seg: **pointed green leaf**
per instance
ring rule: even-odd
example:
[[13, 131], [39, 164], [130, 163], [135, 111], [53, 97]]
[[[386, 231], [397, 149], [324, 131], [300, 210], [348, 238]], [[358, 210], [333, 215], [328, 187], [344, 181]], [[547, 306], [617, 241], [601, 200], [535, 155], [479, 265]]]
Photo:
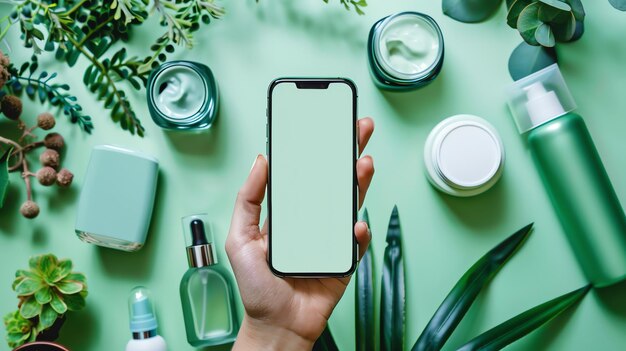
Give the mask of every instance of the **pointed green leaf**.
[[[356, 272], [355, 303], [355, 308], [356, 312], [355, 317], [356, 345], [356, 350], [361, 351], [371, 351], [375, 350], [375, 319], [374, 284], [373, 251], [371, 243], [360, 262]], [[367, 222], [368, 228], [370, 228], [369, 217], [367, 209], [365, 207], [361, 221]]]
[[531, 223], [513, 234], [488, 252], [475, 263], [459, 280], [437, 310], [414, 345], [411, 351], [434, 350], [440, 350], [463, 318], [480, 292], [491, 280], [523, 243], [529, 234], [533, 224]]
[[83, 309], [85, 306], [85, 295], [81, 291], [81, 293], [69, 295], [65, 295], [63, 298], [63, 301], [69, 311], [75, 311]]
[[43, 286], [43, 287], [36, 291], [34, 295], [38, 303], [43, 305], [48, 303], [51, 301], [53, 293], [51, 290], [51, 288], [47, 286]]
[[0, 158], [0, 209], [3, 207], [4, 201], [9, 184], [9, 173], [8, 169], [9, 165], [8, 163], [10, 154], [13, 150], [13, 147], [9, 147], [5, 152]]
[[16, 285], [15, 290], [18, 296], [27, 296], [32, 295], [41, 288], [43, 287], [42, 282], [38, 280], [27, 278], [25, 278]]
[[29, 297], [23, 302], [20, 308], [20, 313], [23, 318], [28, 319], [32, 318], [40, 314], [42, 307], [36, 300], [35, 298], [31, 297]]
[[41, 312], [39, 316], [39, 320], [40, 326], [42, 329], [46, 329], [52, 326], [56, 320], [58, 316], [57, 312], [48, 304], [47, 304], [45, 305], [44, 305]]
[[313, 347], [312, 351], [339, 351], [338, 347], [327, 325], [326, 327], [320, 336], [316, 341]]
[[400, 350], [404, 350], [405, 308], [405, 293], [404, 270], [404, 262], [402, 258], [402, 249], [401, 230], [397, 206], [394, 206], [390, 219], [386, 239], [387, 244], [384, 254], [384, 263], [382, 275], [380, 311], [380, 342], [382, 351]]
[[472, 23], [484, 21], [496, 12], [501, 5], [502, 0], [443, 0], [442, 5], [443, 13], [448, 16], [458, 21], [468, 23]]
[[513, 80], [518, 80], [553, 64], [557, 62], [557, 56], [554, 48], [548, 48], [540, 46], [534, 46], [530, 45], [523, 41], [511, 54], [508, 64], [508, 70]]
[[61, 292], [64, 294], [68, 295], [75, 294], [79, 292], [83, 289], [83, 285], [81, 283], [73, 281], [63, 280], [55, 284], [56, 288]]
[[458, 351], [485, 350], [500, 350], [515, 341], [523, 337], [551, 320], [572, 306], [583, 298], [591, 288], [591, 285], [585, 287], [561, 296], [535, 307], [493, 328], [473, 339], [458, 349]]
[[52, 298], [50, 302], [50, 306], [59, 314], [64, 314], [67, 310], [67, 306], [63, 300], [58, 294], [54, 293], [51, 294]]

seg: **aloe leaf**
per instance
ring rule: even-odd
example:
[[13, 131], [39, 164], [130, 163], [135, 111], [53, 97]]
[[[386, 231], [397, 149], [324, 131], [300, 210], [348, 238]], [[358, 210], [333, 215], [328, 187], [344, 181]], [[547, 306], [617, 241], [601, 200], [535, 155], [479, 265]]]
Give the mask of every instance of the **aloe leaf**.
[[316, 341], [313, 346], [312, 351], [339, 351], [335, 341], [330, 331], [328, 324], [320, 336]]
[[458, 351], [482, 350], [499, 350], [528, 334], [551, 320], [572, 306], [583, 298], [591, 288], [591, 284], [587, 286], [571, 292], [544, 303], [518, 315], [478, 336], [459, 348]]
[[532, 223], [514, 233], [484, 255], [461, 277], [437, 310], [414, 345], [411, 351], [434, 350], [440, 350], [458, 325], [469, 309], [479, 293], [491, 280], [523, 243], [528, 236], [533, 225]]
[[443, 13], [452, 18], [458, 21], [468, 23], [474, 23], [483, 21], [487, 19], [497, 11], [503, 0], [443, 0], [442, 5]]
[[405, 296], [404, 263], [402, 256], [402, 248], [401, 231], [397, 206], [394, 206], [389, 223], [386, 240], [387, 244], [384, 254], [384, 265], [382, 275], [380, 317], [380, 335], [381, 351], [394, 350], [404, 350], [405, 310]]
[[539, 46], [534, 46], [530, 45], [525, 42], [521, 42], [514, 50], [511, 54], [508, 64], [508, 70], [513, 80], [518, 80], [553, 64], [557, 62], [557, 55], [555, 49]]
[[[359, 264], [356, 274], [355, 305], [356, 313], [355, 317], [356, 345], [356, 350], [361, 351], [371, 351], [375, 350], [375, 318], [374, 314], [375, 308], [374, 299], [373, 252], [372, 245], [370, 244]], [[362, 220], [367, 223], [369, 229], [370, 228], [369, 217], [366, 207], [363, 213]]]
[[626, 0], [609, 0], [609, 3], [615, 8], [621, 11], [626, 11]]
[[3, 207], [4, 201], [9, 183], [9, 177], [8, 164], [9, 156], [14, 148], [10, 146], [0, 158], [0, 209]]

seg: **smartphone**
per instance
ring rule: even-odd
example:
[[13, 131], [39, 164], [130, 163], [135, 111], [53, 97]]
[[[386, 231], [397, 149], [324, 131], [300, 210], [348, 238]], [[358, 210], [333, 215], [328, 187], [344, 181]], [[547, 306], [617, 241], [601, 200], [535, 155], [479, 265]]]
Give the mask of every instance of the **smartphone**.
[[342, 78], [280, 78], [271, 82], [268, 91], [267, 126], [267, 154], [269, 162], [268, 195], [268, 260], [271, 271], [280, 277], [340, 277], [350, 275], [356, 268], [358, 250], [354, 232], [357, 215], [358, 192], [356, 170], [358, 151], [356, 107], [357, 103], [357, 92], [355, 84], [350, 80]]

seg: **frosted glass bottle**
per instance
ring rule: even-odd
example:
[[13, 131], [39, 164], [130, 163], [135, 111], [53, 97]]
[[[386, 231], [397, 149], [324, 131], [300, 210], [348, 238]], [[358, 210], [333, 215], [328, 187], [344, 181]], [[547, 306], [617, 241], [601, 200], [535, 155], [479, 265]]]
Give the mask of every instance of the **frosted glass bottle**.
[[509, 104], [521, 133], [527, 132], [528, 145], [548, 193], [577, 259], [588, 280], [597, 287], [607, 286], [626, 279], [626, 217], [583, 119], [579, 115], [569, 112], [575, 108], [575, 103], [556, 64], [514, 83], [509, 93]]
[[195, 347], [202, 347], [226, 344], [234, 341], [239, 329], [239, 322], [236, 311], [232, 276], [228, 270], [218, 264], [212, 248], [212, 240], [208, 241], [206, 236], [204, 215], [196, 215], [183, 218], [183, 227], [189, 234], [185, 236], [191, 240], [187, 247], [187, 251], [190, 267], [181, 280], [180, 292], [187, 338], [189, 344]]

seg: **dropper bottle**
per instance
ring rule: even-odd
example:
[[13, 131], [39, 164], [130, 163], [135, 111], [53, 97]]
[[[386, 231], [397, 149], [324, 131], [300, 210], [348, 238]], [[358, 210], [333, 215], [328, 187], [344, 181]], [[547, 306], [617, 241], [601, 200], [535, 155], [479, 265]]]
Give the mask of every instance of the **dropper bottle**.
[[626, 279], [626, 217], [589, 132], [581, 116], [570, 112], [577, 107], [558, 68], [555, 64], [514, 83], [508, 90], [508, 104], [520, 132], [526, 135], [528, 145], [560, 221], [578, 261], [588, 280], [596, 286], [601, 287], [610, 285]]
[[189, 268], [181, 280], [180, 291], [183, 314], [188, 343], [195, 347], [205, 347], [232, 343], [235, 339], [239, 329], [239, 321], [236, 310], [234, 283], [232, 275], [228, 270], [218, 263], [214, 248], [214, 240], [206, 214], [187, 216], [182, 219]]
[[132, 338], [126, 345], [126, 351], [167, 351], [167, 347], [164, 339], [159, 335], [157, 335], [157, 322], [154, 307], [149, 290], [144, 287], [136, 287], [131, 292], [129, 299], [130, 330], [132, 334]]

